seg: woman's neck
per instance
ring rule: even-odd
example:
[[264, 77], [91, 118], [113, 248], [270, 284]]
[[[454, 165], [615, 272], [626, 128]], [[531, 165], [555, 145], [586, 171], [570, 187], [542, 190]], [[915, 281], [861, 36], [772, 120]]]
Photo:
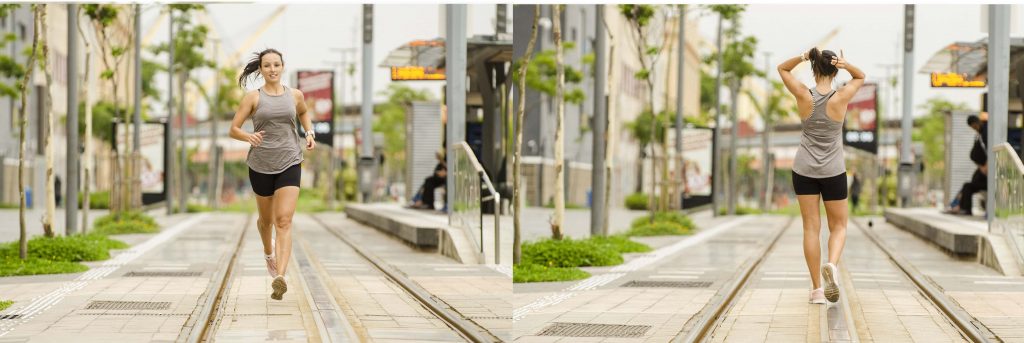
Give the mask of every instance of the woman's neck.
[[833, 90], [832, 89], [832, 79], [831, 78], [827, 79], [820, 79], [816, 80], [816, 86], [815, 86], [819, 93], [824, 93], [820, 91], [826, 89], [829, 91]]
[[283, 93], [284, 91], [282, 84], [279, 82], [272, 83], [267, 81], [263, 87], [265, 92], [271, 93], [275, 95]]

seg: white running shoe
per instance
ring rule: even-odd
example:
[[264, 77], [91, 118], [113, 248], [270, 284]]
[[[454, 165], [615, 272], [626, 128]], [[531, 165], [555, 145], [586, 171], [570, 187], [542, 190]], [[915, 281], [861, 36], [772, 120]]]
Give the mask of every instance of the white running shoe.
[[821, 266], [821, 272], [823, 280], [825, 284], [824, 289], [824, 295], [828, 301], [834, 303], [838, 301], [840, 292], [837, 279], [838, 279], [838, 274], [836, 266], [830, 262]]
[[818, 288], [810, 291], [809, 300], [809, 304], [826, 304], [826, 301], [823, 288]]

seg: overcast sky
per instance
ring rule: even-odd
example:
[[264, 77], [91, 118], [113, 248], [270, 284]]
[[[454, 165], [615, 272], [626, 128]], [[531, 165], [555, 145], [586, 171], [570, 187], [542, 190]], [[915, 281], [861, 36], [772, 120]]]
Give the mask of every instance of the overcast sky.
[[[866, 71], [869, 81], [882, 81], [888, 71], [881, 65], [902, 63], [901, 47], [903, 18], [903, 5], [749, 5], [742, 18], [742, 34], [756, 36], [759, 40], [756, 66], [763, 68], [765, 62], [763, 52], [771, 52], [771, 66], [777, 65], [781, 60], [805, 51], [836, 27], [840, 32], [826, 46], [829, 50], [843, 49], [848, 60]], [[359, 28], [362, 5], [317, 5], [289, 5], [283, 16], [274, 21], [246, 52], [244, 57], [263, 47], [273, 47], [285, 53], [286, 70], [331, 68], [329, 61], [340, 60], [341, 56], [330, 49], [361, 45]], [[934, 53], [951, 43], [959, 41], [975, 42], [986, 35], [982, 29], [982, 5], [918, 5], [914, 62], [915, 82], [913, 86], [915, 107], [933, 96], [940, 96], [979, 109], [981, 89], [932, 89], [927, 75], [916, 73]], [[375, 10], [375, 28], [374, 65], [378, 65], [388, 52], [411, 40], [441, 37], [440, 15], [443, 10], [443, 5], [376, 5]], [[215, 4], [206, 6], [214, 22], [213, 29], [224, 38], [223, 50], [234, 51], [249, 38], [279, 5], [273, 4]], [[495, 4], [469, 5], [469, 23], [466, 27], [470, 34], [492, 34], [494, 30]], [[714, 43], [717, 18], [711, 15], [700, 16], [692, 15], [690, 20], [698, 20], [701, 33], [709, 42]], [[390, 83], [389, 70], [374, 67], [374, 85], [375, 95]], [[443, 82], [407, 82], [414, 87], [428, 89], [439, 97]], [[143, 15], [143, 23], [152, 23], [158, 14], [155, 5], [149, 5]], [[160, 27], [152, 44], [166, 41], [166, 27]], [[1018, 24], [1011, 27], [1011, 37], [1024, 36]], [[805, 82], [811, 82], [809, 72], [803, 75]], [[883, 88], [880, 94], [884, 102], [886, 94]], [[351, 89], [347, 101], [352, 102]], [[844, 72], [840, 78], [848, 78]]]
[[[885, 80], [887, 71], [881, 64], [902, 64], [902, 40], [904, 5], [749, 5], [743, 15], [741, 24], [743, 35], [753, 35], [759, 39], [756, 65], [762, 69], [765, 63], [763, 52], [770, 52], [772, 69], [784, 59], [797, 55], [813, 46], [835, 28], [839, 27], [839, 32], [825, 47], [837, 52], [842, 48], [848, 61], [865, 71], [869, 82]], [[913, 98], [916, 114], [921, 112], [916, 106], [937, 95], [953, 101], [966, 103], [970, 108], [980, 109], [981, 89], [931, 88], [929, 75], [917, 73], [933, 54], [949, 44], [959, 41], [974, 42], [987, 36], [982, 29], [982, 5], [916, 5], [916, 15]], [[717, 24], [717, 16], [707, 15], [699, 18], [701, 32], [709, 42], [714, 43]], [[1020, 25], [1012, 25], [1011, 37], [1022, 37]], [[812, 82], [809, 69], [801, 77], [808, 84]], [[847, 72], [841, 72], [839, 79], [849, 79]], [[884, 102], [886, 96], [884, 88], [879, 95]], [[898, 70], [892, 70], [897, 76], [902, 75]], [[773, 71], [772, 76], [778, 80], [778, 74]], [[1019, 4], [1014, 11], [1019, 13]]]

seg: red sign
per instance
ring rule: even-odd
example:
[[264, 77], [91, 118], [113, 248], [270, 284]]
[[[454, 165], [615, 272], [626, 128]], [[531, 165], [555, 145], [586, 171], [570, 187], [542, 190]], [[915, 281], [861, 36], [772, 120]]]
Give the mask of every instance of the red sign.
[[312, 115], [313, 128], [316, 135], [316, 141], [326, 144], [333, 145], [333, 135], [334, 101], [334, 71], [297, 71], [297, 88], [303, 92], [308, 113]]
[[863, 85], [853, 97], [848, 105], [844, 127], [844, 144], [856, 148], [873, 153], [877, 153], [877, 129], [878, 125], [877, 104], [877, 85], [872, 83], [868, 83]]

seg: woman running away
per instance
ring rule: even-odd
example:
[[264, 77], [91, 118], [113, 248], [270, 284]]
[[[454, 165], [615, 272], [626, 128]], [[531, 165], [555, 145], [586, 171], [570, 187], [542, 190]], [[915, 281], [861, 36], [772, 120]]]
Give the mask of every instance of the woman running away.
[[[287, 288], [284, 276], [287, 269], [292, 243], [291, 235], [292, 221], [299, 192], [301, 163], [303, 159], [302, 145], [309, 151], [315, 147], [314, 134], [302, 92], [282, 85], [281, 81], [284, 65], [282, 54], [275, 49], [267, 49], [260, 52], [245, 66], [239, 79], [239, 85], [244, 88], [250, 78], [262, 77], [265, 82], [259, 89], [246, 93], [233, 118], [229, 135], [234, 139], [247, 142], [251, 145], [247, 158], [250, 182], [257, 199], [259, 216], [257, 225], [261, 238], [268, 272], [273, 277], [271, 298], [280, 301]], [[248, 117], [253, 120], [254, 133], [244, 132], [241, 127]], [[305, 129], [305, 145], [297, 130], [296, 117]]]
[[[834, 303], [839, 300], [838, 274], [836, 266], [840, 258], [845, 242], [848, 214], [847, 195], [847, 178], [842, 139], [842, 130], [848, 103], [864, 83], [865, 75], [861, 70], [846, 61], [842, 50], [838, 56], [832, 51], [814, 49], [787, 60], [778, 66], [778, 71], [787, 89], [795, 96], [802, 125], [802, 137], [792, 168], [793, 186], [799, 203], [804, 231], [803, 240], [803, 249], [812, 284], [809, 300], [811, 304], [825, 304], [827, 300]], [[819, 196], [824, 202], [830, 235], [828, 241], [828, 262], [821, 266], [820, 247], [820, 219]], [[790, 71], [804, 61], [810, 61], [816, 85], [810, 89], [794, 77]], [[834, 91], [832, 84], [839, 69], [846, 69], [853, 79]], [[818, 276], [819, 272], [825, 284], [824, 289]]]

